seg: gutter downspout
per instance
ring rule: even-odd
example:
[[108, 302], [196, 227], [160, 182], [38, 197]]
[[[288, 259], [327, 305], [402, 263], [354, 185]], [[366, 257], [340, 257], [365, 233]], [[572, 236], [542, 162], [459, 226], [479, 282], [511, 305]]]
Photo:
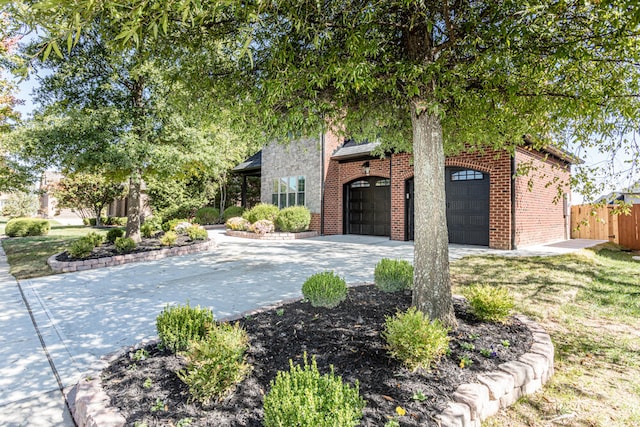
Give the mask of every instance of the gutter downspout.
[[390, 229], [390, 233], [389, 240], [392, 240], [393, 228], [393, 210], [391, 207], [393, 204], [393, 180], [392, 169], [393, 153], [390, 153], [389, 160], [389, 165], [390, 193], [390, 202], [389, 200], [390, 206], [389, 219]]
[[324, 214], [325, 206], [324, 208], [325, 200], [325, 181], [326, 177], [325, 168], [325, 142], [324, 123], [321, 129], [320, 139], [321, 147], [321, 196], [320, 219], [320, 235], [324, 235]]
[[517, 149], [516, 150], [511, 158], [511, 192], [510, 190], [511, 203], [511, 250], [517, 249], [515, 244], [516, 236], [516, 185], [516, 162], [515, 158]]

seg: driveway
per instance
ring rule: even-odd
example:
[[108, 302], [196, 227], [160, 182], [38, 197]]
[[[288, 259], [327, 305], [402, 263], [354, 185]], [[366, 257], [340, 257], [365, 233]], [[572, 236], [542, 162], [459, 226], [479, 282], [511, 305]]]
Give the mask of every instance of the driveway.
[[[59, 390], [68, 390], [88, 371], [95, 370], [100, 358], [121, 348], [155, 337], [155, 318], [167, 304], [186, 304], [210, 307], [218, 320], [286, 299], [301, 297], [301, 285], [308, 276], [324, 270], [334, 270], [349, 283], [372, 282], [374, 265], [383, 257], [413, 260], [413, 244], [374, 237], [332, 236], [293, 241], [260, 241], [227, 237], [218, 229], [209, 232], [219, 246], [210, 252], [143, 263], [23, 280], [19, 284], [9, 275], [4, 257], [0, 254], [0, 315], [2, 335], [0, 341], [0, 425], [73, 425]], [[465, 256], [491, 253], [503, 255], [548, 255], [575, 250], [586, 245], [572, 240], [571, 246], [530, 248], [526, 251], [498, 251], [485, 248], [450, 245], [450, 258], [455, 259]]]

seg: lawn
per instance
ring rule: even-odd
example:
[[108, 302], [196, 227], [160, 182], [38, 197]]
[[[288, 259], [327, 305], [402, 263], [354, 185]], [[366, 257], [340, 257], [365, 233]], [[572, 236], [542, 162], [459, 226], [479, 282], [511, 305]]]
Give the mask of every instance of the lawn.
[[[107, 230], [83, 226], [69, 226], [61, 225], [55, 221], [51, 221], [51, 229], [48, 235], [44, 236], [13, 238], [6, 238], [2, 240], [2, 245], [7, 256], [8, 261], [10, 265], [10, 273], [14, 275], [17, 279], [24, 279], [43, 276], [53, 274], [47, 263], [47, 259], [52, 255], [63, 251], [75, 240], [83, 236], [92, 231], [102, 234], [106, 234]], [[6, 223], [4, 222], [0, 224], [2, 234]]]
[[566, 256], [521, 258], [487, 257], [468, 258], [451, 264], [452, 277], [455, 284], [454, 292], [460, 292], [465, 285], [478, 282], [507, 286], [517, 298], [517, 310], [535, 319], [549, 332], [556, 347], [555, 375], [545, 386], [543, 392], [521, 399], [518, 403], [485, 422], [483, 426], [621, 426], [640, 425], [640, 262], [632, 260], [632, 254], [619, 251], [615, 250], [586, 251]]

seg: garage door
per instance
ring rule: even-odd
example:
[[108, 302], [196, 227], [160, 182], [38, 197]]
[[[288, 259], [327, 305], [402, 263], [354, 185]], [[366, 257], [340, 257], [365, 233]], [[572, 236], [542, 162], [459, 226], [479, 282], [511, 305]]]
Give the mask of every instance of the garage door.
[[[446, 168], [445, 173], [446, 211], [449, 243], [489, 246], [489, 174], [470, 169], [454, 168]], [[406, 182], [406, 234], [407, 240], [414, 240], [414, 225], [413, 221], [414, 215], [413, 196], [414, 190], [413, 178]]]
[[385, 178], [377, 177], [367, 177], [352, 182], [345, 185], [345, 234], [352, 234], [384, 236], [390, 236], [390, 180]]

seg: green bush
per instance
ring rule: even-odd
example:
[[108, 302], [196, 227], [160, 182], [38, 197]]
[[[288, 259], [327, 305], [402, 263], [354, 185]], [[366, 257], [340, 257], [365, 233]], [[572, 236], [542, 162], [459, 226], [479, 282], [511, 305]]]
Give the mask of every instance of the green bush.
[[100, 246], [104, 241], [104, 236], [95, 232], [90, 232], [84, 237], [87, 239], [91, 241], [94, 247]]
[[189, 388], [191, 399], [206, 405], [213, 400], [218, 400], [226, 396], [237, 384], [243, 380], [250, 370], [250, 366], [246, 361], [245, 353], [248, 347], [248, 334], [236, 323], [235, 325], [225, 324], [218, 325], [212, 324], [209, 329], [204, 339], [197, 341], [191, 341], [188, 351], [184, 355], [187, 360], [187, 366], [183, 370], [178, 372], [178, 376]]
[[190, 227], [186, 229], [187, 234], [191, 240], [205, 240], [208, 238], [208, 234], [207, 230], [200, 226], [196, 225], [193, 225]]
[[322, 375], [318, 371], [316, 362], [314, 357], [310, 367], [307, 362], [307, 356], [305, 352], [304, 357], [304, 369], [290, 361], [290, 368], [288, 372], [280, 371], [270, 385], [270, 389], [264, 399], [264, 427], [273, 427], [304, 426], [325, 427], [331, 427], [335, 426], [344, 427], [359, 425], [366, 402], [360, 397], [358, 381], [353, 387], [348, 384], [343, 384], [342, 378], [334, 374], [333, 365], [330, 373]]
[[[96, 226], [97, 222], [95, 217], [91, 218], [83, 218], [83, 224], [85, 225]], [[103, 225], [107, 225], [108, 218], [106, 217], [100, 217], [102, 226]]]
[[394, 292], [406, 289], [411, 289], [413, 285], [413, 267], [408, 261], [402, 260], [395, 260], [384, 258], [377, 263], [374, 272], [374, 281], [377, 288], [385, 292]]
[[159, 338], [164, 347], [175, 353], [188, 350], [190, 341], [203, 339], [206, 336], [208, 329], [212, 327], [214, 320], [213, 314], [211, 310], [205, 308], [195, 307], [190, 307], [188, 303], [186, 306], [179, 306], [171, 307], [167, 305], [156, 319], [156, 326]]
[[232, 217], [226, 221], [225, 226], [228, 229], [235, 231], [248, 231], [252, 224], [247, 220], [241, 217]]
[[405, 313], [398, 312], [394, 317], [386, 316], [385, 329], [382, 334], [387, 343], [387, 349], [390, 356], [399, 360], [409, 369], [414, 371], [419, 368], [429, 370], [448, 351], [449, 341], [448, 330], [437, 320], [431, 322], [428, 316], [411, 306]]
[[243, 218], [247, 219], [252, 224], [260, 220], [268, 220], [274, 223], [279, 213], [279, 209], [276, 205], [260, 203], [255, 206], [247, 211], [243, 212]]
[[308, 208], [301, 206], [291, 206], [280, 211], [276, 219], [275, 224], [278, 229], [284, 232], [300, 232], [308, 230], [311, 219], [311, 214]]
[[115, 241], [115, 246], [116, 252], [121, 253], [128, 253], [132, 251], [136, 248], [136, 243], [132, 238], [128, 237], [118, 237]]
[[48, 234], [50, 227], [49, 221], [43, 219], [33, 218], [15, 218], [7, 222], [5, 229], [5, 234], [10, 237], [40, 236]]
[[514, 299], [507, 288], [499, 286], [497, 287], [486, 285], [475, 284], [470, 286], [463, 291], [463, 295], [468, 299], [472, 312], [479, 320], [495, 322], [505, 322], [514, 306]]
[[109, 243], [113, 243], [115, 242], [117, 238], [123, 237], [125, 233], [124, 230], [118, 228], [114, 228], [109, 230], [106, 235], [106, 239]]
[[229, 206], [224, 210], [223, 215], [223, 219], [225, 223], [231, 218], [236, 217], [241, 217], [244, 212], [244, 208], [240, 206]]
[[166, 231], [160, 238], [160, 242], [162, 246], [172, 246], [176, 243], [178, 236], [176, 232], [172, 231]]
[[334, 273], [329, 271], [315, 274], [308, 278], [302, 286], [302, 292], [305, 298], [315, 307], [321, 307], [334, 308], [346, 299], [348, 291], [345, 281]]
[[152, 238], [159, 230], [155, 228], [153, 224], [145, 222], [141, 225], [140, 230], [143, 237], [148, 238]]
[[174, 205], [163, 209], [159, 212], [165, 222], [174, 219], [180, 219], [184, 221], [188, 221], [189, 220], [184, 218], [193, 218], [198, 208], [203, 205], [201, 201], [192, 200], [194, 201], [188, 201], [179, 205]]
[[89, 237], [86, 236], [73, 241], [67, 250], [67, 251], [72, 258], [85, 258], [89, 256], [92, 252], [95, 246], [93, 240]]
[[166, 232], [167, 231], [175, 231], [175, 229], [178, 224], [185, 223], [189, 223], [191, 222], [187, 219], [181, 218], [174, 218], [162, 223], [162, 230]]
[[204, 207], [197, 210], [195, 217], [195, 222], [201, 225], [206, 225], [215, 224], [219, 222], [220, 218], [220, 214], [219, 209], [212, 207]]
[[127, 217], [106, 217], [108, 218], [102, 220], [104, 225], [115, 226], [126, 226], [127, 222]]

